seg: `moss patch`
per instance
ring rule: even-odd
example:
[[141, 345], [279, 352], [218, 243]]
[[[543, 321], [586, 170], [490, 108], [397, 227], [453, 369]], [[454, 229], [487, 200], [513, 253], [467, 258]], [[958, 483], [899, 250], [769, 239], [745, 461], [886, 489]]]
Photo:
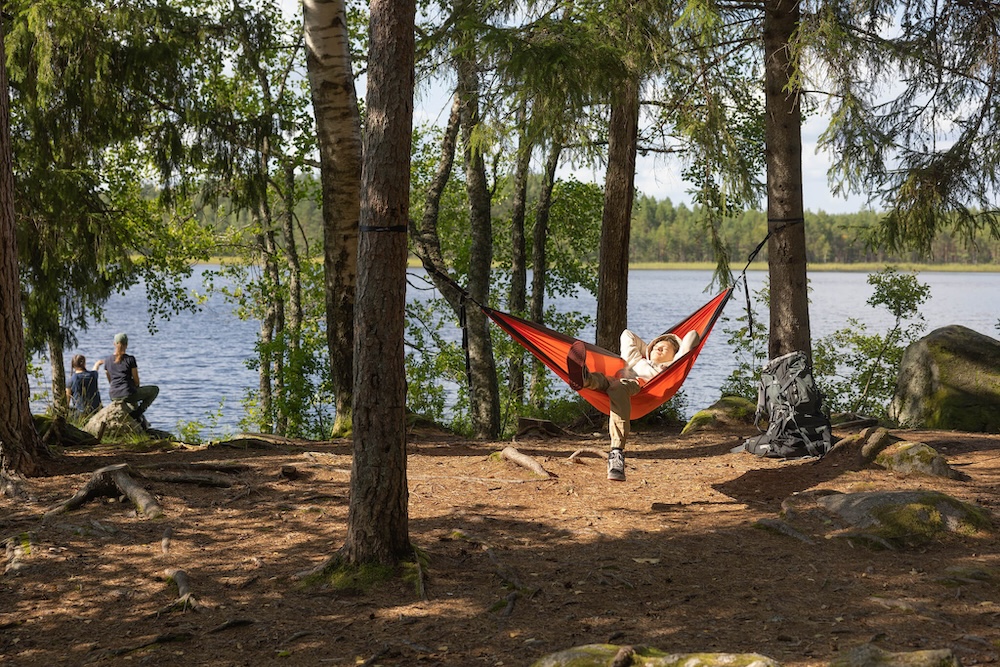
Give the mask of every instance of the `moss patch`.
[[974, 507], [944, 494], [936, 492], [926, 492], [920, 500], [899, 504], [887, 504], [873, 508], [872, 514], [877, 520], [879, 525], [873, 532], [889, 540], [906, 542], [912, 544], [924, 544], [944, 532], [953, 532], [965, 535], [977, 535], [991, 529], [991, 522], [988, 516], [982, 509]]

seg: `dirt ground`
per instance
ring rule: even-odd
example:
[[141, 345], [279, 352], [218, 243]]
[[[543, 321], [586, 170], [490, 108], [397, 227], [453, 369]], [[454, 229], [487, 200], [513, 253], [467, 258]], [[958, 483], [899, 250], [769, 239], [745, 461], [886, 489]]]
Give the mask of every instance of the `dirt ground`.
[[[473, 442], [434, 432], [413, 433], [408, 451], [410, 540], [427, 555], [422, 599], [413, 577], [395, 579], [363, 592], [302, 585], [294, 576], [322, 562], [343, 544], [348, 505], [350, 441], [303, 442], [261, 447], [220, 446], [136, 452], [110, 446], [63, 452], [47, 477], [30, 480], [31, 501], [0, 500], [0, 539], [8, 539], [6, 572], [0, 579], [0, 663], [7, 665], [247, 665], [522, 666], [559, 649], [590, 643], [643, 644], [674, 652], [759, 652], [789, 666], [823, 665], [849, 648], [869, 642], [891, 651], [951, 648], [965, 666], [995, 663], [1000, 655], [1000, 577], [981, 579], [960, 572], [1000, 572], [996, 537], [948, 537], [918, 549], [880, 551], [822, 534], [827, 526], [817, 525], [810, 543], [753, 526], [757, 520], [777, 518], [783, 498], [812, 489], [859, 490], [933, 488], [982, 506], [1000, 526], [1000, 436], [937, 432], [895, 432], [936, 447], [967, 480], [900, 476], [858, 464], [857, 452], [836, 450], [822, 460], [782, 462], [729, 451], [750, 433], [728, 432], [681, 436], [669, 429], [634, 432], [624, 483], [607, 482], [604, 460], [585, 450], [605, 448], [605, 435], [595, 434], [493, 443]], [[102, 499], [42, 521], [45, 509], [72, 496], [99, 467], [126, 462], [140, 470], [178, 462], [240, 464], [222, 474], [234, 482], [229, 488], [143, 480], [163, 508], [163, 518], [148, 520], [120, 499]], [[553, 476], [546, 480], [496, 454], [508, 445], [534, 458]], [[189, 605], [176, 605], [179, 591], [164, 573], [181, 569], [189, 578]]]

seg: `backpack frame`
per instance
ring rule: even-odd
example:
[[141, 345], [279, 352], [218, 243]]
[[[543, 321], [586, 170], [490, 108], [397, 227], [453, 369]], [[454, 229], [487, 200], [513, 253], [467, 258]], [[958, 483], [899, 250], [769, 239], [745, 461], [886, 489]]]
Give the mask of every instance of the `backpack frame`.
[[[831, 448], [831, 425], [829, 417], [822, 409], [822, 396], [815, 384], [807, 355], [800, 350], [770, 360], [761, 371], [757, 405], [754, 422], [761, 434], [746, 440], [743, 446], [746, 451], [762, 457], [776, 458], [823, 457]], [[767, 430], [762, 430], [759, 425], [761, 418], [766, 416]]]

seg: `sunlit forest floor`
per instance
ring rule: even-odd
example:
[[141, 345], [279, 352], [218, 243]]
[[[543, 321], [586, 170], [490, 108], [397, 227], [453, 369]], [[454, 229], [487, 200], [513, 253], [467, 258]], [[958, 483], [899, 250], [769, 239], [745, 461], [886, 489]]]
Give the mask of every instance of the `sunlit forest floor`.
[[[1000, 436], [936, 432], [903, 434], [936, 447], [967, 480], [903, 476], [859, 464], [858, 452], [835, 450], [822, 460], [776, 461], [730, 452], [748, 433], [731, 431], [681, 436], [674, 431], [637, 431], [627, 456], [627, 482], [607, 482], [601, 433], [509, 442], [475, 442], [428, 429], [411, 434], [408, 450], [409, 534], [426, 561], [403, 576], [368, 585], [305, 584], [297, 575], [321, 563], [343, 544], [349, 502], [351, 441], [217, 444], [211, 447], [179, 448], [162, 444], [140, 452], [110, 445], [64, 452], [45, 477], [29, 480], [30, 501], [0, 499], [0, 539], [7, 539], [6, 571], [0, 579], [0, 662], [6, 665], [357, 665], [524, 666], [553, 651], [589, 643], [643, 644], [674, 652], [758, 652], [787, 665], [823, 665], [849, 648], [869, 642], [892, 651], [951, 648], [965, 666], [996, 662], [1000, 655], [1000, 558], [995, 537], [949, 536], [917, 549], [875, 551], [846, 539], [827, 539], [818, 523], [808, 542], [759, 528], [756, 522], [778, 517], [783, 499], [803, 491], [934, 488], [980, 506], [1000, 520]], [[210, 469], [230, 482], [228, 487], [136, 478], [162, 506], [163, 517], [148, 520], [120, 497], [96, 499], [75, 510], [43, 519], [44, 510], [72, 496], [98, 467], [127, 462], [133, 470]], [[547, 479], [497, 454], [508, 445], [533, 458], [550, 475]], [[187, 597], [175, 586], [177, 570], [186, 575]], [[955, 571], [987, 572], [987, 577], [956, 576]]]

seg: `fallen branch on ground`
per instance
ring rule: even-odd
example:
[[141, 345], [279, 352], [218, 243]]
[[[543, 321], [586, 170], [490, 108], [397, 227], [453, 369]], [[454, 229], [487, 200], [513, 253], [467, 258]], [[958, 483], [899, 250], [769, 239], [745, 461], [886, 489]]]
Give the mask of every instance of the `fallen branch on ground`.
[[517, 573], [511, 568], [501, 563], [493, 548], [482, 538], [470, 535], [461, 530], [457, 529], [451, 533], [456, 537], [478, 545], [487, 555], [494, 566], [497, 575], [503, 583], [514, 590], [504, 598], [505, 604], [498, 614], [503, 618], [507, 618], [512, 614], [515, 602], [523, 593], [529, 600], [538, 592], [538, 588], [532, 589], [525, 587]]

